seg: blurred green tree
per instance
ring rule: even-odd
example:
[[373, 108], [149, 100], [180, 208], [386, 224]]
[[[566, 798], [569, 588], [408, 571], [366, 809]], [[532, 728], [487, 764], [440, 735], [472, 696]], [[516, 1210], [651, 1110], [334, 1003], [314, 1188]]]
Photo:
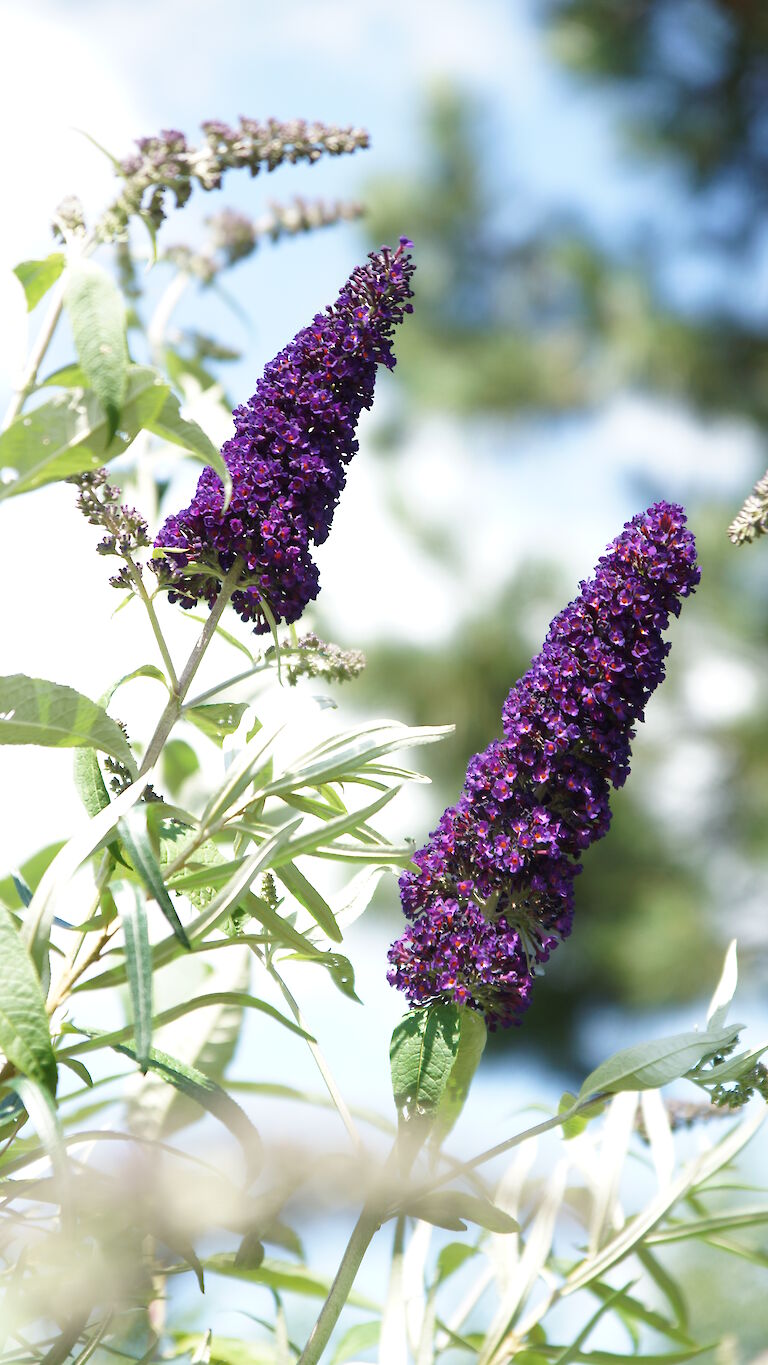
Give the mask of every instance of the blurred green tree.
[[[412, 179], [378, 180], [367, 188], [369, 232], [374, 241], [386, 240], [405, 223], [419, 246], [418, 306], [399, 352], [399, 373], [411, 409], [451, 410], [457, 420], [510, 421], [531, 410], [544, 416], [597, 404], [629, 385], [676, 399], [699, 411], [740, 414], [761, 425], [768, 421], [768, 354], [761, 329], [716, 305], [692, 318], [676, 310], [653, 281], [658, 262], [651, 249], [611, 255], [586, 227], [565, 214], [518, 229], [505, 220], [502, 188], [493, 179], [495, 156], [490, 113], [454, 89], [440, 88], [425, 109], [421, 164]], [[566, 951], [555, 955], [526, 1024], [531, 1036], [562, 1066], [583, 1066], [578, 1025], [586, 1007], [599, 1002], [638, 1008], [669, 1006], [706, 993], [715, 975], [731, 906], [722, 901], [727, 866], [741, 867], [740, 899], [756, 896], [768, 869], [763, 833], [768, 807], [764, 781], [768, 737], [752, 716], [694, 724], [691, 737], [713, 754], [721, 780], [710, 810], [697, 828], [678, 828], [653, 802], [667, 756], [661, 743], [642, 749], [646, 778], [615, 795], [612, 835], [589, 852], [578, 887], [576, 929]], [[470, 620], [457, 621], [455, 637], [437, 646], [375, 646], [361, 689], [367, 704], [395, 703], [416, 722], [449, 717], [457, 722], [456, 738], [428, 755], [428, 770], [435, 781], [434, 816], [457, 794], [468, 758], [499, 731], [501, 704], [512, 682], [527, 668], [534, 643], [519, 624], [535, 598], [546, 611], [555, 612], [574, 591], [552, 564], [536, 563], [514, 576], [495, 600], [479, 602]], [[765, 570], [756, 557], [737, 553], [723, 535], [730, 509], [714, 504], [697, 509], [696, 527], [705, 569], [694, 625], [682, 623], [674, 657], [696, 658], [705, 643], [762, 671], [768, 662], [768, 635], [764, 618]], [[410, 505], [405, 526], [424, 551], [447, 561], [450, 551]], [[592, 9], [598, 30], [605, 5], [572, 5], [573, 11]], [[395, 430], [379, 433], [383, 459]], [[653, 4], [626, 7], [643, 15]]]

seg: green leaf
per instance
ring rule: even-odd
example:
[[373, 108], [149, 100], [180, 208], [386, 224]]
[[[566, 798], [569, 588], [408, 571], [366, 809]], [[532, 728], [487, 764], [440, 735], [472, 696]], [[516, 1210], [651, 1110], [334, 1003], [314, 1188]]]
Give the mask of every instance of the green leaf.
[[112, 440], [119, 426], [122, 408], [126, 397], [129, 359], [127, 347], [125, 307], [122, 295], [113, 279], [105, 269], [92, 260], [83, 258], [68, 268], [64, 297], [64, 302], [70, 321], [79, 362], [96, 396], [102, 404], [108, 420], [108, 441]]
[[[563, 1138], [567, 1141], [581, 1134], [586, 1128], [592, 1119], [602, 1113], [608, 1101], [602, 1098], [598, 1098], [590, 1105], [563, 1122], [562, 1127]], [[577, 1097], [570, 1092], [564, 1092], [558, 1105], [558, 1115], [566, 1113], [579, 1103]]]
[[437, 1260], [437, 1283], [441, 1283], [459, 1269], [468, 1260], [479, 1254], [479, 1248], [465, 1242], [452, 1242], [441, 1248]]
[[674, 1079], [681, 1077], [705, 1057], [719, 1051], [733, 1043], [738, 1036], [741, 1025], [700, 1032], [690, 1031], [624, 1049], [607, 1060], [588, 1076], [582, 1085], [579, 1095], [580, 1101], [591, 1094], [612, 1093], [624, 1090], [656, 1089]]
[[152, 963], [145, 903], [138, 893], [133, 901], [127, 901], [120, 916], [124, 934], [126, 965], [133, 1013], [135, 1048], [138, 1064], [143, 1073], [147, 1070], [151, 1046], [152, 1032]]
[[617, 1291], [604, 1282], [595, 1279], [588, 1287], [591, 1292], [605, 1302], [610, 1301], [623, 1317], [640, 1322], [657, 1332], [665, 1334], [669, 1339], [685, 1346], [697, 1345], [678, 1323], [673, 1323], [661, 1313], [649, 1308], [639, 1300], [625, 1291]]
[[131, 366], [125, 400], [120, 416], [120, 428], [113, 440], [109, 439], [109, 420], [96, 394], [90, 388], [68, 391], [19, 416], [0, 436], [0, 467], [11, 471], [12, 477], [0, 485], [0, 500], [31, 491], [46, 484], [97, 468], [120, 456], [156, 412], [169, 390], [155, 371], [148, 367]]
[[76, 363], [71, 363], [60, 367], [45, 378], [40, 387], [89, 388], [88, 379], [80, 365]]
[[519, 1231], [519, 1226], [515, 1219], [484, 1198], [461, 1191], [443, 1191], [425, 1197], [407, 1205], [404, 1211], [412, 1216], [437, 1226], [459, 1231], [466, 1231], [466, 1220], [495, 1233], [504, 1234]]
[[189, 940], [164, 883], [162, 873], [151, 844], [147, 828], [147, 809], [134, 806], [119, 822], [118, 831], [135, 870], [151, 895], [156, 901], [178, 940], [186, 948], [190, 948]]
[[[257, 1174], [261, 1163], [261, 1142], [257, 1131], [244, 1111], [227, 1093], [224, 1089], [196, 1068], [180, 1061], [152, 1047], [147, 1058], [147, 1067], [212, 1114], [237, 1138], [243, 1150], [250, 1176]], [[136, 1051], [125, 1044], [115, 1044], [114, 1049], [138, 1062]]]
[[408, 1013], [394, 1029], [390, 1047], [390, 1059], [393, 1093], [401, 1135], [409, 1134], [402, 1153], [406, 1165], [412, 1159], [427, 1136], [449, 1082], [459, 1047], [460, 1035], [459, 1008], [451, 1003], [416, 1008]]
[[63, 846], [63, 841], [58, 841], [39, 850], [28, 858], [15, 873], [0, 880], [0, 899], [8, 908], [15, 910], [25, 907], [25, 901], [19, 893], [15, 877], [20, 875], [26, 885], [34, 890], [53, 859]]
[[342, 1365], [346, 1362], [355, 1358], [363, 1351], [369, 1350], [378, 1345], [381, 1328], [381, 1321], [378, 1319], [356, 1324], [347, 1330], [339, 1341], [331, 1361], [331, 1365]]
[[554, 1365], [571, 1365], [580, 1358], [581, 1348], [585, 1343], [598, 1323], [617, 1301], [622, 1300], [632, 1282], [628, 1283], [623, 1289], [609, 1290], [606, 1298], [571, 1344], [558, 1353], [555, 1359]]
[[[265, 1014], [298, 1036], [311, 1042], [317, 1041], [295, 1022], [284, 1015], [274, 1006], [244, 991], [215, 991], [204, 994], [197, 994], [166, 1009], [155, 1015], [153, 1021], [155, 1028], [159, 1028], [193, 1012], [220, 1005], [242, 1009], [253, 1009]], [[129, 1025], [107, 1032], [99, 1032], [83, 1029], [77, 1031], [86, 1034], [86, 1041], [80, 1042], [58, 1056], [64, 1061], [70, 1055], [98, 1050], [106, 1046], [113, 1047], [130, 1037], [132, 1031]]]
[[337, 943], [342, 941], [343, 936], [330, 907], [322, 896], [291, 861], [287, 861], [276, 868], [276, 875], [289, 891], [309, 912], [320, 926], [328, 938]]
[[32, 744], [51, 747], [67, 747], [88, 746], [100, 749], [135, 770], [133, 755], [122, 731], [103, 709], [72, 688], [21, 674], [0, 677], [0, 744]]
[[687, 1328], [689, 1316], [688, 1309], [682, 1290], [677, 1282], [661, 1264], [646, 1245], [641, 1245], [635, 1250], [638, 1259], [658, 1289], [667, 1301], [675, 1317], [676, 1324], [683, 1329]]
[[55, 1177], [60, 1187], [60, 1198], [64, 1220], [68, 1221], [67, 1214], [66, 1189], [69, 1176], [69, 1166], [61, 1127], [54, 1100], [48, 1087], [29, 1076], [14, 1077], [11, 1084], [21, 1100], [34, 1127], [51, 1161]]
[[228, 507], [232, 490], [232, 484], [230, 472], [220, 452], [196, 422], [182, 417], [178, 398], [169, 391], [161, 407], [147, 426], [156, 435], [186, 450], [203, 465], [212, 467], [221, 479], [224, 490], [224, 511]]
[[89, 817], [93, 817], [111, 802], [95, 751], [90, 748], [81, 748], [76, 752], [74, 760], [74, 781], [77, 792]]
[[487, 1038], [486, 1026], [482, 1017], [477, 1011], [465, 1006], [458, 1007], [459, 1021], [459, 1039], [458, 1050], [444, 1091], [440, 1100], [431, 1138], [432, 1142], [439, 1145], [455, 1125], [463, 1109], [473, 1079], [483, 1053]]
[[201, 731], [221, 746], [226, 737], [236, 731], [247, 708], [247, 703], [228, 702], [217, 704], [206, 704], [183, 710], [184, 718], [190, 721]]
[[9, 1062], [20, 1072], [45, 1088], [52, 1094], [56, 1092], [57, 1068], [50, 1037], [49, 1026], [41, 984], [26, 948], [19, 935], [13, 917], [4, 907], [0, 905], [0, 1048]]
[[703, 1219], [693, 1220], [673, 1225], [650, 1234], [647, 1239], [648, 1245], [659, 1245], [683, 1240], [705, 1238], [714, 1233], [725, 1232], [743, 1227], [761, 1226], [768, 1222], [768, 1207], [749, 1210], [743, 1210]]
[[196, 752], [186, 741], [179, 739], [171, 739], [165, 744], [161, 757], [163, 786], [174, 798], [178, 796], [185, 782], [199, 770], [200, 765]]
[[[400, 791], [400, 787], [395, 787], [386, 790], [365, 807], [328, 819], [316, 829], [298, 835], [286, 848], [285, 854], [292, 860], [303, 854], [311, 855], [319, 848], [329, 851], [335, 847], [334, 841], [342, 834], [361, 829], [372, 816], [392, 801]], [[382, 852], [386, 854], [387, 844], [382, 846]]]
[[291, 769], [262, 789], [264, 795], [278, 794], [306, 786], [314, 786], [340, 779], [351, 773], [357, 772], [372, 760], [385, 754], [422, 744], [437, 742], [452, 733], [454, 726], [410, 727], [391, 721], [376, 721], [334, 736], [303, 755]]
[[14, 273], [20, 281], [25, 293], [28, 311], [31, 312], [61, 275], [66, 265], [66, 256], [62, 253], [56, 252], [41, 260], [30, 260], [22, 262], [14, 268]]

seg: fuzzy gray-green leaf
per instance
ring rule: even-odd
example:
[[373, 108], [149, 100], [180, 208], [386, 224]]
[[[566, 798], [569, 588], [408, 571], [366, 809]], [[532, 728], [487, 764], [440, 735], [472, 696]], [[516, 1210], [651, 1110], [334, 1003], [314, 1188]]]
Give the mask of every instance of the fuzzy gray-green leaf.
[[94, 261], [82, 258], [68, 269], [64, 299], [80, 364], [96, 396], [102, 404], [108, 420], [108, 441], [112, 440], [118, 428], [127, 388], [129, 358], [127, 347], [125, 306], [121, 292], [108, 272]]
[[0, 744], [31, 744], [52, 747], [70, 747], [87, 746], [99, 749], [133, 768], [133, 755], [121, 729], [102, 708], [72, 688], [41, 679], [30, 678], [21, 673], [0, 678]]
[[56, 1091], [57, 1068], [50, 1037], [49, 1027], [41, 985], [26, 947], [21, 939], [12, 915], [0, 904], [0, 1048], [8, 1061], [22, 1074], [31, 1078], [52, 1094]]

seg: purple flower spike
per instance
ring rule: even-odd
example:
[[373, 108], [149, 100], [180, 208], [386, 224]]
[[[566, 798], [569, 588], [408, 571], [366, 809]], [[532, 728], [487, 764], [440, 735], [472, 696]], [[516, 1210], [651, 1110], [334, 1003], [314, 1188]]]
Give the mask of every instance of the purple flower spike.
[[580, 584], [580, 595], [552, 620], [542, 651], [508, 696], [503, 711], [503, 737], [471, 760], [459, 802], [445, 811], [428, 844], [413, 857], [418, 871], [405, 873], [400, 882], [402, 904], [410, 925], [390, 950], [388, 979], [415, 1005], [442, 999], [465, 1003], [482, 1012], [491, 1028], [517, 1023], [529, 1002], [535, 969], [572, 930], [574, 881], [583, 849], [607, 833], [610, 821], [609, 786], [620, 787], [628, 775], [634, 723], [643, 720], [646, 702], [665, 675], [664, 660], [670, 648], [661, 635], [700, 580], [694, 540], [681, 507], [661, 501], [630, 521], [600, 560], [593, 578]]
[[[314, 318], [266, 368], [250, 401], [234, 411], [236, 433], [221, 450], [232, 477], [233, 493], [227, 512], [223, 512], [223, 485], [212, 468], [203, 470], [191, 506], [166, 520], [154, 543], [168, 552], [152, 562], [162, 585], [169, 588], [169, 599], [191, 609], [201, 597], [213, 605], [224, 577], [238, 555], [244, 562], [243, 581], [231, 600], [239, 615], [260, 634], [270, 629], [264, 602], [276, 621], [294, 622], [318, 592], [318, 573], [309, 548], [325, 541], [345, 479], [345, 468], [359, 447], [354, 435], [361, 410], [371, 407], [377, 366], [395, 367], [391, 338], [394, 327], [412, 310], [410, 283], [415, 267], [403, 244], [394, 252], [385, 246], [354, 271], [333, 305]], [[186, 568], [201, 565], [213, 572], [207, 574]]]

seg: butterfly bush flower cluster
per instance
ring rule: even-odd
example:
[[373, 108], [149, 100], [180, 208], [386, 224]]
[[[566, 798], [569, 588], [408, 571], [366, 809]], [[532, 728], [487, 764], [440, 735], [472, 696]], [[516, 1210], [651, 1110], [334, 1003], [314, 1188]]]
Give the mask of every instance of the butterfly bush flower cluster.
[[161, 584], [169, 589], [169, 599], [189, 608], [202, 598], [212, 604], [220, 591], [220, 581], [240, 558], [244, 569], [231, 603], [258, 634], [270, 630], [270, 619], [292, 623], [318, 593], [318, 572], [309, 548], [326, 540], [336, 504], [345, 483], [346, 467], [359, 446], [354, 436], [361, 409], [371, 407], [377, 366], [395, 367], [391, 333], [412, 308], [411, 278], [415, 269], [404, 237], [395, 252], [385, 246], [354, 271], [337, 298], [267, 366], [251, 400], [234, 412], [235, 434], [221, 449], [232, 478], [233, 495], [225, 512], [222, 482], [210, 466], [203, 471], [190, 506], [167, 519], [154, 542], [162, 552], [153, 562]]
[[583, 850], [606, 833], [610, 823], [609, 788], [622, 786], [628, 774], [631, 742], [649, 697], [664, 677], [664, 660], [670, 648], [661, 635], [699, 581], [695, 544], [682, 508], [661, 501], [630, 521], [600, 560], [594, 577], [580, 584], [580, 593], [552, 622], [542, 650], [508, 696], [503, 711], [503, 737], [471, 760], [459, 802], [445, 811], [428, 844], [413, 857], [417, 869], [401, 877], [401, 900], [410, 925], [389, 951], [389, 979], [415, 1005], [441, 999], [469, 1005], [484, 1013], [490, 1028], [518, 1022], [529, 1001], [536, 968], [572, 930], [574, 882]]

